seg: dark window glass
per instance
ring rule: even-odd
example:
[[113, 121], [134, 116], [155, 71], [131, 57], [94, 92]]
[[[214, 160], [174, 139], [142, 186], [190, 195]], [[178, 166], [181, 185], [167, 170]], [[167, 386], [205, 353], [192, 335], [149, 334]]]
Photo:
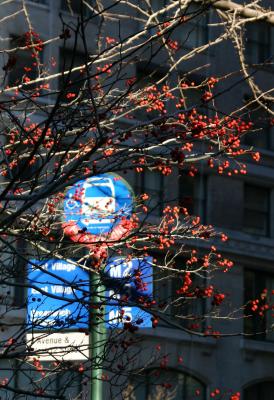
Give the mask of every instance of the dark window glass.
[[[13, 53], [9, 55], [9, 58], [4, 68], [8, 75], [8, 85], [12, 87], [26, 82], [38, 78], [39, 72], [39, 61], [41, 64], [42, 58], [42, 53], [39, 54], [39, 60], [33, 55], [33, 51], [31, 49], [27, 49], [23, 50], [19, 49]], [[25, 35], [19, 37], [11, 36], [10, 46], [11, 48], [24, 47], [26, 46], [26, 39]], [[36, 84], [26, 85], [23, 89], [31, 90], [35, 88]]]
[[[29, 158], [27, 157], [21, 157], [18, 161], [17, 165], [11, 169], [11, 173], [14, 180], [21, 183], [29, 184], [34, 183], [35, 179], [38, 179], [41, 171], [42, 163], [42, 161], [39, 157], [35, 158], [35, 162], [31, 163], [29, 163]], [[11, 176], [8, 176], [8, 179], [11, 180]]]
[[149, 208], [148, 213], [150, 215], [161, 216], [164, 206], [164, 185], [165, 177], [161, 173], [145, 170], [141, 173], [136, 174], [136, 182], [135, 186], [137, 195], [143, 194], [145, 193], [149, 195], [149, 198], [147, 202]]
[[151, 4], [152, 8], [154, 11], [155, 12], [160, 10], [168, 5], [168, 0], [151, 0]]
[[250, 185], [246, 184], [244, 188], [244, 214], [243, 227], [245, 232], [252, 234], [267, 236], [269, 235], [270, 209], [270, 194], [269, 189], [262, 187]]
[[[252, 100], [247, 94], [246, 99], [247, 103], [248, 111], [246, 116], [248, 121], [252, 121], [253, 125], [252, 131], [248, 132], [244, 137], [243, 143], [247, 145], [265, 149], [273, 149], [273, 145], [271, 137], [274, 132], [270, 122], [270, 117], [266, 110], [262, 108], [258, 105], [252, 103], [251, 106], [248, 106], [248, 102]], [[267, 104], [268, 107], [271, 108], [271, 104]]]
[[[31, 370], [29, 365], [23, 362], [20, 362], [17, 367], [17, 371], [18, 379], [17, 378], [18, 389], [25, 387], [30, 391], [33, 389], [34, 394], [36, 390], [43, 390], [45, 394], [52, 396], [56, 396], [64, 398], [71, 398], [76, 399], [80, 398], [80, 394], [82, 391], [82, 381], [83, 375], [75, 370], [72, 365], [67, 371], [62, 371], [62, 373], [52, 372], [53, 367], [52, 363], [46, 362], [41, 362], [46, 373], [44, 377], [41, 377], [41, 373], [37, 372], [37, 370]], [[34, 397], [28, 396], [28, 400], [33, 400], [38, 397], [34, 395]], [[39, 397], [42, 399], [46, 399], [46, 397]]]
[[188, 172], [182, 170], [179, 177], [179, 206], [183, 208], [187, 208], [189, 214], [192, 215], [199, 216], [202, 222], [206, 224], [206, 177], [203, 175], [198, 175], [194, 177], [189, 176]]
[[195, 197], [195, 182], [193, 177], [188, 176], [186, 172], [181, 172], [179, 183], [179, 203], [180, 207], [187, 208], [188, 212], [190, 215], [194, 215], [195, 211], [197, 208], [197, 203], [196, 205], [197, 200]]
[[244, 138], [244, 144], [248, 145], [249, 146], [253, 146], [258, 148], [267, 149], [271, 148], [270, 135], [271, 137], [271, 129], [270, 127], [266, 127], [264, 128], [258, 128], [259, 130], [254, 131], [256, 132], [251, 132], [247, 134]]
[[[250, 335], [249, 338], [260, 340], [274, 340], [273, 322], [271, 306], [273, 297], [272, 292], [274, 289], [274, 275], [262, 272], [251, 270], [245, 270], [244, 277], [244, 286], [245, 304], [247, 304], [245, 311], [244, 327], [245, 333]], [[270, 309], [259, 316], [260, 308], [266, 304], [270, 304]], [[252, 305], [249, 301], [255, 301], [259, 301], [255, 304], [259, 307], [254, 311], [252, 309]]]
[[[85, 81], [84, 76], [84, 68], [83, 70], [79, 70], [69, 73], [69, 75], [65, 75], [60, 78], [59, 85], [60, 90], [64, 90], [64, 97], [71, 101], [74, 97], [68, 97], [70, 93], [75, 96], [79, 94], [80, 92], [84, 90], [83, 86]], [[70, 71], [74, 68], [83, 65], [85, 65], [86, 59], [84, 54], [68, 49], [62, 48], [61, 50], [60, 48], [59, 69], [61, 71]]]
[[201, 114], [206, 115], [208, 114], [208, 110], [203, 101], [202, 97], [204, 93], [204, 89], [202, 87], [198, 87], [207, 79], [201, 75], [191, 74], [184, 74], [180, 76], [180, 83], [182, 86], [181, 91], [184, 102], [186, 109], [194, 108], [198, 110]]
[[[142, 107], [137, 109], [134, 113], [135, 118], [141, 120], [151, 120], [160, 116], [164, 114], [159, 111], [160, 110], [153, 109], [155, 98], [164, 102], [166, 108], [170, 102], [166, 101], [166, 100], [162, 95], [162, 90], [164, 85], [169, 85], [167, 80], [162, 81], [159, 85], [158, 82], [165, 76], [165, 72], [160, 70], [158, 66], [153, 66], [150, 62], [148, 66], [144, 63], [140, 63], [137, 67], [136, 72], [136, 80], [134, 88], [136, 91], [136, 107]], [[151, 99], [150, 96], [154, 96], [154, 99]], [[144, 104], [144, 101], [147, 101], [147, 104]]]
[[[209, 13], [205, 7], [192, 2], [182, 12], [182, 17], [185, 20], [172, 32], [168, 32], [165, 36], [165, 38], [178, 42], [179, 47], [191, 49], [201, 46], [208, 43], [209, 31], [208, 32], [209, 17]], [[165, 9], [166, 5], [171, 4], [166, 0], [151, 0], [152, 10], [155, 12]], [[161, 22], [168, 22], [171, 17], [168, 10], [164, 12], [157, 16], [157, 19]]]
[[[184, 89], [183, 92], [186, 107], [189, 108], [194, 107], [192, 108], [197, 108], [201, 107], [202, 103], [202, 98], [203, 92], [200, 88], [196, 89], [194, 88], [193, 90], [190, 86], [190, 88]], [[202, 111], [204, 115], [206, 113], [206, 109], [202, 108], [204, 109]]]
[[[81, 14], [81, 12], [82, 10], [85, 15], [88, 11], [86, 4], [81, 0], [61, 0], [61, 9], [69, 12], [73, 14]], [[85, 2], [88, 3], [88, 1]]]
[[[145, 193], [149, 195], [150, 197], [147, 203], [151, 214], [161, 216], [163, 210], [166, 205], [178, 205], [182, 208], [187, 208], [189, 215], [200, 216], [202, 223], [206, 223], [206, 177], [203, 175], [192, 177], [188, 175], [187, 171], [180, 171], [179, 177], [169, 176], [165, 176], [158, 172], [145, 170], [141, 173], [136, 173], [135, 190], [137, 195]], [[176, 188], [173, 186], [178, 184], [178, 195]]]
[[192, 2], [185, 12], [185, 23], [181, 24], [177, 31], [177, 35], [179, 39], [180, 44], [184, 47], [192, 49], [203, 45], [208, 43], [208, 36], [209, 34], [208, 29], [209, 17], [209, 13], [205, 12], [205, 8]]
[[[205, 285], [205, 279], [200, 275], [191, 274], [190, 276], [192, 283], [187, 291], [187, 295], [179, 291], [182, 287], [185, 279], [185, 273], [188, 269], [185, 258], [177, 261], [171, 267], [171, 269], [155, 269], [154, 274], [154, 297], [158, 303], [160, 312], [159, 316], [163, 315], [159, 320], [159, 325], [165, 327], [174, 328], [174, 325], [168, 323], [168, 321], [178, 324], [191, 330], [200, 331], [204, 329], [204, 318], [206, 307], [206, 299], [202, 297], [198, 297], [194, 294], [195, 288], [203, 288]], [[177, 272], [173, 270], [171, 270], [176, 268]], [[178, 272], [182, 269], [182, 273]], [[188, 295], [192, 293], [192, 297]]]
[[[153, 369], [145, 372], [143, 376], [139, 375], [131, 379], [131, 381], [123, 393], [123, 400], [147, 400], [156, 399], [191, 400], [198, 396], [200, 400], [205, 400], [206, 396], [206, 387], [202, 382], [194, 377], [184, 373], [172, 370], [165, 370]], [[165, 384], [169, 383], [165, 388]]]
[[268, 60], [271, 55], [271, 28], [270, 24], [263, 22], [258, 22], [254, 23], [246, 23], [246, 59], [248, 63], [253, 64], [259, 64], [267, 62], [271, 62], [271, 60]]
[[274, 381], [265, 381], [250, 386], [244, 389], [244, 395], [243, 400], [274, 400]]

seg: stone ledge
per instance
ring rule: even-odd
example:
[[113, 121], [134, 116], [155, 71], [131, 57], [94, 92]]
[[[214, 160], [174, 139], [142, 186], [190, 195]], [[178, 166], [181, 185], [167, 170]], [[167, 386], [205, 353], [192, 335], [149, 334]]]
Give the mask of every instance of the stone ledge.
[[197, 336], [194, 334], [189, 334], [178, 329], [163, 328], [159, 327], [155, 329], [151, 328], [143, 329], [138, 330], [138, 334], [157, 340], [161, 339], [172, 340], [173, 342], [184, 343], [193, 343], [196, 345], [205, 346], [208, 348], [212, 349], [217, 346], [218, 340], [210, 337], [205, 337]]
[[274, 342], [264, 341], [250, 340], [246, 339], [242, 339], [240, 342], [240, 347], [244, 352], [253, 353], [274, 353]]

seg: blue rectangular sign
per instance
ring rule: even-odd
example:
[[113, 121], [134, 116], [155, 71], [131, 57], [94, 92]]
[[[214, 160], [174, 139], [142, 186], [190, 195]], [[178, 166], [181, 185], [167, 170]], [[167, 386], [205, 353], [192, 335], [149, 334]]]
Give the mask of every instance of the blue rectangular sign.
[[137, 304], [143, 299], [144, 302], [152, 300], [153, 290], [153, 283], [152, 257], [139, 258], [135, 258], [129, 261], [121, 257], [117, 257], [109, 260], [105, 270], [107, 276], [106, 283], [107, 288], [106, 297], [108, 300], [106, 308], [106, 323], [108, 328], [123, 328], [124, 324], [128, 322], [140, 328], [151, 328], [152, 324], [151, 318], [151, 314], [136, 306], [131, 306], [132, 303]]
[[[29, 284], [28, 291], [27, 314], [27, 325], [34, 330], [74, 329], [81, 328], [88, 328], [89, 320], [89, 314], [87, 306], [89, 299], [89, 276], [87, 272], [80, 267], [71, 262], [55, 259], [40, 261], [33, 259], [28, 262], [28, 280]], [[39, 290], [44, 292], [42, 294]]]

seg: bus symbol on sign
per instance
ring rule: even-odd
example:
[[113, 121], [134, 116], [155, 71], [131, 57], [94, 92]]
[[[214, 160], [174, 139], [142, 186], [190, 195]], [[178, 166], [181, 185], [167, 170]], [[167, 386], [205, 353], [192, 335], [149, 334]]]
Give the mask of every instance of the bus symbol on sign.
[[93, 178], [87, 179], [83, 185], [82, 206], [82, 213], [85, 218], [83, 223], [86, 223], [86, 225], [97, 224], [110, 224], [114, 222], [115, 206], [115, 191], [113, 183], [111, 179], [107, 178], [98, 178]]
[[[132, 213], [134, 196], [131, 188], [123, 178], [115, 174], [110, 173], [108, 174], [103, 174], [82, 180], [68, 189], [65, 196], [64, 203], [64, 228], [74, 225], [78, 230], [84, 230], [86, 235], [97, 235], [108, 234], [114, 232], [116, 228], [119, 234], [120, 226], [124, 218], [129, 219]], [[94, 237], [90, 236], [90, 241], [94, 242]], [[76, 236], [75, 240], [78, 241], [80, 239]]]

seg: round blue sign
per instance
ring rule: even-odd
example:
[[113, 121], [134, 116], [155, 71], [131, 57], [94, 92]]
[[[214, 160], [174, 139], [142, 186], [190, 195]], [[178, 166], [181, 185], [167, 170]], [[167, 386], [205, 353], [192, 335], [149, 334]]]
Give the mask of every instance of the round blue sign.
[[113, 231], [122, 219], [127, 219], [132, 215], [134, 197], [132, 189], [126, 181], [118, 175], [113, 173], [108, 173], [95, 176], [79, 181], [67, 190], [64, 200], [64, 219], [65, 223], [76, 225], [78, 229], [87, 234], [96, 235], [107, 234]]

